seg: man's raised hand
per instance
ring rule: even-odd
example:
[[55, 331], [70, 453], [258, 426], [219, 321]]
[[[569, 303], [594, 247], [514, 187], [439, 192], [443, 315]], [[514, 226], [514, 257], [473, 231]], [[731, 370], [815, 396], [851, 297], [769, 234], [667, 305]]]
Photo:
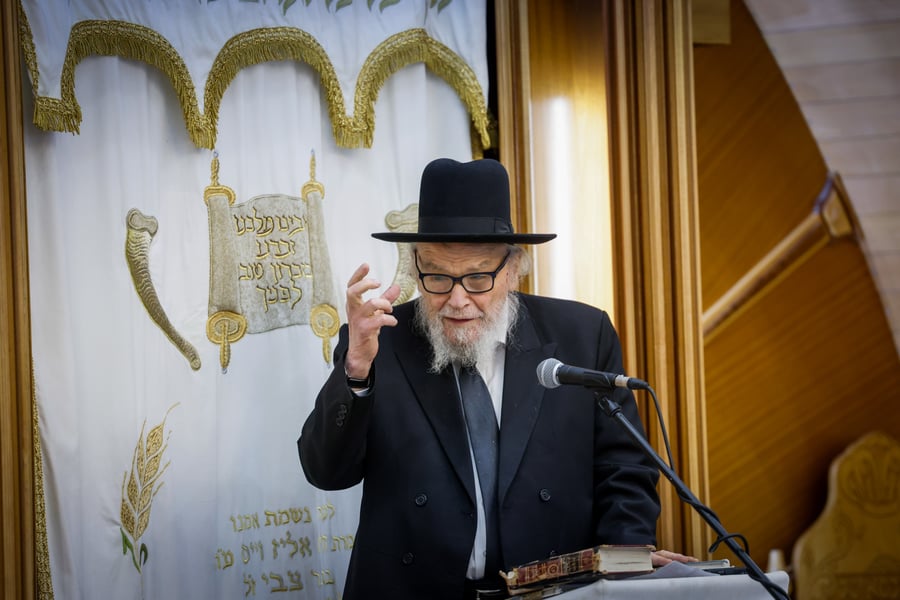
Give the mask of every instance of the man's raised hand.
[[391, 285], [379, 296], [374, 296], [368, 299], [363, 298], [365, 293], [381, 287], [381, 282], [367, 277], [370, 269], [369, 265], [364, 263], [358, 267], [349, 280], [346, 295], [346, 305], [349, 334], [349, 345], [345, 365], [346, 374], [351, 377], [361, 379], [367, 378], [373, 362], [378, 351], [378, 335], [383, 326], [395, 326], [398, 322], [392, 314], [393, 302], [399, 297], [400, 289], [398, 285]]

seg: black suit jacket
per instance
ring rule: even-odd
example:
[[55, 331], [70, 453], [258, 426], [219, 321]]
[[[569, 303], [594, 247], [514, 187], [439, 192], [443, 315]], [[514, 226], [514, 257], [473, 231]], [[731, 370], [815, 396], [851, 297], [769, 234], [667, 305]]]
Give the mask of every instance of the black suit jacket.
[[[381, 329], [372, 395], [356, 398], [346, 384], [343, 363], [348, 341], [345, 325], [334, 353], [336, 366], [318, 396], [298, 441], [301, 463], [308, 480], [319, 489], [343, 489], [364, 481], [359, 520], [343, 599], [374, 598], [406, 599], [461, 598], [476, 527], [475, 485], [464, 420], [451, 368], [439, 374], [427, 373], [430, 345], [412, 326], [414, 301], [394, 308], [399, 325]], [[521, 294], [521, 314], [506, 350], [498, 480], [502, 556], [507, 567], [604, 543], [654, 544], [659, 505], [656, 488], [659, 473], [616, 423], [597, 407], [592, 392], [574, 385], [547, 390], [536, 381], [536, 366], [547, 357], [555, 357], [564, 363], [616, 373], [623, 372], [619, 340], [606, 313], [584, 304]], [[631, 421], [641, 428], [631, 391], [619, 388], [613, 395]]]

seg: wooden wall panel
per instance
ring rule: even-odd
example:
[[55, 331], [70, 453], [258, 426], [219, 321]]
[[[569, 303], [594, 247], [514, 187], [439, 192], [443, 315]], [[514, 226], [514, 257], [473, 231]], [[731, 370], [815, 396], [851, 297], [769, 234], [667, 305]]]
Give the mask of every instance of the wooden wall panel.
[[711, 503], [729, 530], [747, 535], [754, 560], [764, 565], [769, 548], [782, 548], [788, 557], [794, 541], [818, 515], [824, 505], [829, 463], [845, 446], [874, 428], [900, 438], [900, 375], [896, 362], [886, 359], [894, 354], [893, 341], [862, 252], [853, 240], [841, 240], [823, 248], [786, 277], [771, 287], [737, 318], [725, 326], [706, 344], [705, 352]]
[[528, 90], [531, 136], [529, 148], [532, 192], [531, 205], [536, 231], [554, 231], [560, 236], [552, 242], [535, 248], [537, 290], [542, 293], [576, 299], [606, 309], [615, 319], [610, 214], [606, 53], [602, 2], [579, 0], [562, 5], [543, 2], [528, 2], [528, 62], [530, 86]]
[[[638, 2], [582, 0], [552, 3], [541, 0], [496, 2], [500, 158], [508, 167], [519, 199], [517, 227], [526, 222], [531, 230], [556, 230], [561, 237], [538, 249], [537, 292], [558, 296], [568, 292], [545, 276], [550, 269], [572, 281], [578, 299], [606, 308], [615, 300], [614, 321], [623, 342], [626, 371], [650, 380], [658, 392], [681, 476], [698, 496], [705, 499], [705, 433], [703, 429], [702, 341], [699, 331], [699, 261], [691, 79], [690, 3], [684, 0], [642, 0]], [[705, 551], [705, 534], [698, 517], [680, 503], [665, 480], [660, 487], [664, 509], [659, 528], [659, 543], [666, 548], [699, 554]], [[651, 441], [658, 449], [663, 445], [649, 398], [639, 399]], [[570, 249], [571, 259], [542, 253], [552, 248]]]
[[726, 44], [730, 41], [729, 9], [730, 5], [729, 0], [693, 0], [691, 4], [692, 38], [694, 43]]
[[814, 140], [782, 74], [745, 6], [740, 2], [732, 2], [732, 41], [730, 45], [696, 46], [694, 52], [695, 102], [697, 119], [697, 150], [701, 237], [703, 306], [705, 310], [809, 214], [812, 203], [825, 182], [827, 170]]
[[[813, 207], [828, 178], [824, 159], [762, 36], [742, 2], [732, 1], [732, 42], [729, 46], [695, 47], [694, 54], [703, 299], [705, 322], [711, 308], [760, 264], [774, 269], [731, 315], [706, 333], [704, 347], [710, 502], [729, 531], [746, 535], [754, 561], [764, 565], [770, 548], [781, 548], [788, 557], [795, 540], [824, 507], [829, 462], [847, 445], [869, 430], [881, 429], [895, 436], [900, 435], [900, 366], [883, 307], [858, 238], [859, 230], [851, 213], [846, 222], [855, 226], [856, 235], [833, 240]], [[773, 259], [770, 253], [799, 231], [805, 232], [798, 251]], [[730, 556], [729, 550], [718, 550], [717, 556]]]
[[[895, 193], [900, 158], [900, 2], [866, 0], [745, 0], [774, 56], [795, 94], [830, 169], [840, 173], [865, 235], [861, 243], [874, 275], [894, 333], [895, 345], [900, 351], [900, 313], [892, 308], [900, 305], [900, 289], [886, 271], [890, 256], [900, 254], [900, 236], [895, 235], [900, 221], [900, 204]], [[883, 195], [870, 196], [878, 187], [891, 189], [889, 203]]]
[[555, 231], [559, 236], [553, 243], [531, 248], [535, 260], [532, 275], [527, 282], [530, 290], [587, 302], [615, 313], [610, 235], [599, 234], [610, 230], [610, 206], [607, 121], [606, 58], [602, 4], [583, 0], [552, 5], [544, 2], [496, 2], [496, 85], [499, 125], [499, 157], [509, 172], [514, 203], [513, 218], [517, 231]]

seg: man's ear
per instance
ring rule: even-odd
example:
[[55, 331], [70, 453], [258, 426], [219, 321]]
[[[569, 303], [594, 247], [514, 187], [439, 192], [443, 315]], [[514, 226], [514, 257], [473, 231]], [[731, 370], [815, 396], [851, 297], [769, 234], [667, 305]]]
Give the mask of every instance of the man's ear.
[[505, 275], [507, 279], [507, 286], [510, 291], [518, 291], [519, 283], [521, 279], [519, 275], [520, 271], [521, 254], [516, 254], [512, 259], [505, 270]]

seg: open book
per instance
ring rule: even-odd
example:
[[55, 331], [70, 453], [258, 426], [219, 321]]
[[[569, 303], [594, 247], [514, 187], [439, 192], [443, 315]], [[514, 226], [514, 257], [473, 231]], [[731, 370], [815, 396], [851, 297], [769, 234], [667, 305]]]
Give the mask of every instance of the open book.
[[510, 594], [515, 595], [533, 591], [547, 585], [562, 583], [573, 580], [589, 580], [601, 577], [618, 577], [649, 572], [653, 570], [651, 553], [656, 549], [650, 545], [600, 545], [595, 547], [542, 560], [533, 561], [501, 573], [506, 582]]

